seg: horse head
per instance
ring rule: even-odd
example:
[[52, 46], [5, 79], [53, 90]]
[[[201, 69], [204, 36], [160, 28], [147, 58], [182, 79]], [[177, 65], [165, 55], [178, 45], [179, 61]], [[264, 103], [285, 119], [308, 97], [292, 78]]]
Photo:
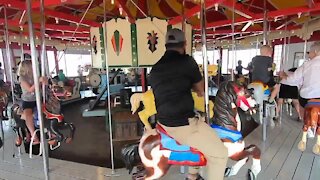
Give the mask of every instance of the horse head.
[[227, 128], [235, 130], [239, 129], [240, 124], [238, 117], [238, 112], [237, 108], [239, 108], [246, 112], [248, 110], [251, 114], [255, 112], [256, 101], [252, 98], [252, 94], [251, 90], [247, 90], [245, 87], [240, 85], [235, 82], [230, 81], [221, 84], [216, 96], [215, 101], [213, 123]]

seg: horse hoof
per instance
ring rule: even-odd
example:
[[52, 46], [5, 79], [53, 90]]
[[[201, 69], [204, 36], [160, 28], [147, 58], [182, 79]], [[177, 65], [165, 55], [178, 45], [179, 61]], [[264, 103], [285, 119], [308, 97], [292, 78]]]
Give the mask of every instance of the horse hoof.
[[67, 145], [68, 144], [72, 142], [72, 138], [67, 138], [66, 141]]
[[17, 137], [15, 143], [16, 147], [17, 147], [21, 146], [22, 142], [22, 138], [21, 137]]
[[253, 172], [249, 169], [248, 170], [248, 180], [255, 180], [256, 178], [256, 177]]
[[49, 139], [48, 144], [52, 145], [56, 145], [57, 143], [57, 141], [55, 140], [50, 140]]
[[228, 166], [225, 170], [224, 177], [229, 177], [231, 172], [231, 168], [229, 167]]
[[320, 155], [320, 145], [316, 144], [313, 146], [313, 153], [317, 155]]
[[305, 151], [306, 147], [306, 142], [300, 141], [298, 145], [298, 149], [301, 151]]

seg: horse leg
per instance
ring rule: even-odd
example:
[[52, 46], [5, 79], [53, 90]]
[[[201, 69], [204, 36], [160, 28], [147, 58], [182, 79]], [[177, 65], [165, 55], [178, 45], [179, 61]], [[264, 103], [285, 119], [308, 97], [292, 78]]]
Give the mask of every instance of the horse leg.
[[317, 120], [318, 120], [317, 123], [317, 132], [316, 130], [317, 137], [317, 141], [315, 145], [313, 147], [313, 153], [317, 154], [315, 155], [320, 155], [320, 127], [319, 129], [320, 125], [320, 118], [318, 114], [319, 113], [319, 109], [316, 110], [318, 110], [317, 113], [317, 117], [318, 115]]
[[70, 143], [72, 140], [74, 136], [75, 128], [75, 126], [71, 123], [64, 122], [62, 126], [63, 127], [65, 127], [69, 129], [69, 136], [65, 138], [65, 142], [68, 143]]
[[51, 132], [56, 136], [54, 140], [49, 140], [49, 142], [48, 143], [52, 145], [53, 145], [57, 142], [61, 142], [63, 139], [64, 138], [62, 133], [60, 133], [59, 128], [59, 122], [55, 119], [51, 120], [50, 121], [50, 132]]
[[249, 156], [251, 155], [253, 158], [253, 163], [250, 170], [248, 171], [250, 179], [255, 179], [260, 171], [261, 171], [261, 167], [260, 160], [261, 152], [259, 148], [255, 145], [249, 145], [240, 152], [232, 156], [229, 158], [235, 161], [239, 161], [231, 168], [230, 173], [225, 175], [228, 176], [236, 175], [240, 169], [247, 161]]
[[303, 127], [303, 131], [302, 138], [298, 145], [298, 149], [301, 151], [305, 151], [306, 147], [307, 139], [307, 131], [309, 126], [305, 125]]

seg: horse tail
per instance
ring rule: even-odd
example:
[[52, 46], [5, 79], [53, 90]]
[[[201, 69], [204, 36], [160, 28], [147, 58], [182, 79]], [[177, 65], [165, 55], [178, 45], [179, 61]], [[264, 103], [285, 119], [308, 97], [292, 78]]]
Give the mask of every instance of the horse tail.
[[160, 134], [156, 132], [156, 130], [152, 129], [154, 130], [147, 130], [143, 136], [140, 141], [139, 148], [139, 154], [146, 171], [146, 175], [145, 179], [147, 180], [158, 179], [164, 175], [168, 169], [169, 165], [168, 164], [167, 158], [165, 158], [163, 152], [161, 152], [160, 147]]
[[136, 112], [140, 105], [141, 100], [142, 102], [143, 93], [136, 93], [132, 95], [130, 99], [131, 107], [132, 114], [134, 114]]

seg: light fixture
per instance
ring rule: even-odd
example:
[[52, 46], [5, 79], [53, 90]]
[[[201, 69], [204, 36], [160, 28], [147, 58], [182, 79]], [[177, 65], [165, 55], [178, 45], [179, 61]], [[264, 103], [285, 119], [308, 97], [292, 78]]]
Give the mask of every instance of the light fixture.
[[247, 30], [253, 22], [254, 21], [248, 21], [246, 25], [243, 27], [241, 31], [243, 32]]
[[218, 11], [219, 7], [219, 4], [217, 3], [213, 6], [215, 6], [215, 11]]
[[121, 6], [119, 6], [119, 12], [122, 17], [123, 11], [123, 10]]
[[114, 5], [115, 1], [114, 3], [114, 0], [111, 0], [111, 4]]
[[200, 13], [197, 14], [198, 19], [200, 19]]
[[13, 36], [14, 39], [16, 39], [16, 36]]
[[23, 31], [23, 26], [20, 26], [20, 31]]
[[276, 21], [278, 20], [276, 16], [274, 19], [274, 22], [278, 22]]
[[298, 18], [300, 18], [302, 14], [300, 11], [297, 15], [298, 15]]
[[55, 17], [55, 23], [58, 24], [59, 22], [59, 18]]

